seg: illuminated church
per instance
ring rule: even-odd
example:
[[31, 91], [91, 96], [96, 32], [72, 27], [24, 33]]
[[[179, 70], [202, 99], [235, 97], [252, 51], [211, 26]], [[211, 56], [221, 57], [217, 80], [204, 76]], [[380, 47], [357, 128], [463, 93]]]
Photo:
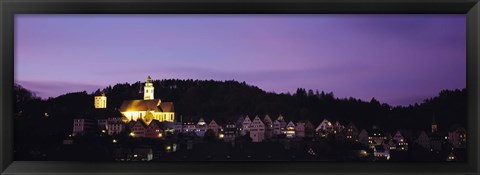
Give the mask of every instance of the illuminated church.
[[174, 113], [174, 107], [173, 102], [163, 102], [159, 99], [154, 99], [154, 88], [151, 77], [149, 75], [144, 87], [144, 100], [127, 100], [123, 102], [119, 110], [123, 114], [124, 118], [124, 122], [136, 121], [142, 119], [147, 125], [153, 120], [157, 120], [161, 122], [173, 122], [175, 118]]

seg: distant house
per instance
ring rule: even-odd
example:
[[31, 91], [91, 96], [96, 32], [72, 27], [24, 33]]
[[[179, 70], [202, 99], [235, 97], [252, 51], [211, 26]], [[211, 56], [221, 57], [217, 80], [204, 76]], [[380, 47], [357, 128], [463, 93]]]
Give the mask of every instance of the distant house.
[[196, 127], [195, 134], [200, 137], [203, 137], [205, 133], [208, 128], [208, 126], [204, 120], [203, 118], [200, 118], [195, 127]]
[[287, 124], [284, 119], [282, 115], [280, 115], [274, 122], [273, 124], [274, 126], [273, 134], [276, 135], [282, 135], [286, 134], [286, 126]]
[[434, 133], [430, 133], [429, 135], [430, 141], [430, 145], [431, 151], [440, 151], [442, 150], [442, 146], [447, 140], [448, 136], [445, 135], [438, 132]]
[[296, 137], [295, 128], [296, 128], [295, 124], [291, 121], [287, 124], [286, 129], [286, 137], [288, 138], [292, 138]]
[[452, 153], [449, 153], [446, 159], [446, 161], [457, 161], [457, 157]]
[[223, 139], [224, 142], [234, 142], [237, 135], [237, 131], [238, 131], [235, 125], [235, 123], [227, 123], [225, 126], [224, 130], [223, 131], [224, 136]]
[[392, 150], [396, 150], [397, 148], [397, 144], [391, 139], [389, 140], [387, 140], [389, 141], [383, 144], [383, 145], [385, 149]]
[[99, 118], [101, 119], [97, 119], [98, 129], [101, 130], [106, 130], [107, 128], [107, 119], [105, 118]]
[[385, 149], [385, 147], [380, 145], [374, 147], [374, 156], [378, 158], [379, 159], [384, 159], [389, 160], [390, 158], [390, 154], [389, 149]]
[[250, 131], [250, 126], [252, 122], [251, 121], [248, 115], [244, 118], [244, 121], [242, 123], [242, 130], [241, 134], [244, 135]]
[[163, 137], [164, 129], [162, 128], [162, 124], [158, 121], [157, 120], [153, 120], [147, 127], [145, 131], [145, 137], [150, 138], [161, 138]]
[[305, 124], [307, 124], [303, 121], [300, 121], [299, 123], [298, 121], [295, 127], [295, 136], [301, 138], [305, 137]]
[[153, 152], [151, 148], [135, 148], [130, 154], [132, 155], [130, 156], [132, 161], [151, 161], [153, 158]]
[[252, 142], [262, 142], [265, 138], [265, 126], [264, 124], [258, 116], [256, 116], [252, 122], [249, 128], [250, 132], [250, 137], [252, 138]]
[[183, 131], [181, 132], [186, 133], [190, 133], [190, 132], [194, 133], [196, 130], [196, 123], [192, 122], [184, 122], [182, 125], [182, 129]]
[[216, 120], [211, 120], [211, 121], [208, 125], [208, 129], [212, 130], [216, 136], [217, 134], [218, 136], [220, 128], [219, 125], [214, 121]]
[[369, 142], [371, 147], [381, 145], [387, 138], [385, 134], [376, 126], [373, 126], [371, 132], [369, 132]]
[[73, 130], [72, 135], [75, 136], [80, 134], [81, 135], [89, 132], [93, 132], [96, 131], [97, 125], [98, 127], [97, 121], [87, 118], [75, 118], [73, 121]]
[[183, 131], [183, 123], [181, 122], [175, 121], [174, 124], [174, 132], [177, 133], [182, 133]]
[[349, 124], [343, 131], [347, 141], [355, 142], [358, 141], [358, 130], [356, 126], [355, 126], [353, 122], [350, 122]]
[[137, 122], [134, 122], [133, 126], [131, 127], [131, 131], [130, 136], [135, 137], [145, 137], [145, 133], [146, 133], [147, 126], [143, 121], [139, 120], [135, 121]]
[[345, 127], [338, 122], [337, 120], [333, 126], [333, 133], [335, 134], [341, 132], [342, 132]]
[[363, 145], [368, 147], [370, 145], [370, 141], [368, 133], [365, 129], [362, 129], [358, 136], [358, 140], [360, 144], [361, 143]]
[[466, 129], [458, 125], [455, 125], [451, 127], [449, 132], [448, 133], [448, 139], [449, 143], [451, 143], [454, 148], [465, 148], [466, 146], [467, 140]]
[[328, 119], [323, 119], [323, 121], [319, 124], [315, 130], [316, 132], [320, 134], [324, 134], [333, 132], [333, 127], [332, 123], [327, 120]]
[[107, 120], [106, 124], [106, 128], [109, 135], [116, 135], [122, 133], [125, 129], [125, 125], [122, 120], [122, 117], [109, 117]]
[[415, 141], [415, 143], [424, 148], [425, 149], [430, 149], [430, 139], [426, 132], [424, 131], [422, 131], [419, 136]]
[[314, 126], [311, 122], [307, 120], [305, 124], [305, 137], [312, 138], [310, 137], [314, 137], [315, 133]]
[[237, 130], [237, 133], [240, 134], [244, 135], [243, 130], [243, 121], [245, 120], [243, 116], [240, 116], [235, 123], [235, 126]]
[[400, 131], [397, 131], [395, 135], [392, 138], [392, 140], [395, 144], [396, 142], [396, 150], [399, 151], [407, 151], [408, 149], [408, 143], [407, 141]]
[[269, 116], [268, 114], [266, 115], [265, 116], [263, 120], [264, 125], [265, 123], [265, 138], [267, 139], [272, 137], [273, 135], [273, 122]]
[[113, 157], [115, 160], [116, 161], [129, 161], [131, 160], [131, 156], [133, 156], [133, 155], [131, 150], [127, 148], [117, 148], [113, 150]]

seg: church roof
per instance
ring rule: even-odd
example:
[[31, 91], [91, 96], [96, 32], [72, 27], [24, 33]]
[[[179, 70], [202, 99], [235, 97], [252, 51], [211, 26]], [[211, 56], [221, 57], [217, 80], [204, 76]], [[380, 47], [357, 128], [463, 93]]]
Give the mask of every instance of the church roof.
[[160, 108], [162, 112], [173, 112], [175, 111], [174, 108], [173, 102], [164, 102], [160, 103]]
[[[120, 108], [120, 111], [146, 111], [153, 110], [156, 112], [174, 112], [174, 107], [173, 102], [160, 102], [160, 99], [154, 99], [152, 100], [127, 100], [123, 102]], [[159, 102], [161, 104], [158, 106]]]
[[120, 108], [120, 111], [141, 111], [154, 110], [157, 112], [158, 110], [157, 105], [159, 104], [160, 100], [161, 99], [154, 99], [152, 100], [127, 100], [123, 102]]

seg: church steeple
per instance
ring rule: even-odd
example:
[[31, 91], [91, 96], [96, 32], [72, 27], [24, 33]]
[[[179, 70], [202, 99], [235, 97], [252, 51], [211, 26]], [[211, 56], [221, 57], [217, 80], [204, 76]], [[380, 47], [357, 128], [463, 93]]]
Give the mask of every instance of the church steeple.
[[144, 88], [144, 100], [153, 100], [154, 98], [154, 88], [151, 77], [149, 76], [148, 75]]
[[434, 133], [436, 133], [438, 131], [438, 127], [436, 121], [435, 122], [435, 117], [433, 117], [431, 128], [431, 132]]

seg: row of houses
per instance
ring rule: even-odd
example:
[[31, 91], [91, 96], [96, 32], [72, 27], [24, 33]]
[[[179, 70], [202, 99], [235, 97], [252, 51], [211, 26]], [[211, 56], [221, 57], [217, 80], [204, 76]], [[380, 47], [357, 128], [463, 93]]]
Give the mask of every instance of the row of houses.
[[337, 121], [332, 123], [325, 118], [316, 128], [309, 120], [302, 120], [295, 123], [292, 121], [286, 122], [285, 118], [281, 115], [273, 121], [268, 114], [262, 120], [259, 116], [255, 116], [252, 121], [249, 116], [240, 116], [236, 122], [228, 122], [224, 125], [220, 125], [214, 119], [207, 123], [202, 117], [196, 122], [161, 122], [154, 120], [148, 124], [140, 120], [124, 123], [121, 117], [113, 117], [105, 119], [94, 120], [88, 119], [74, 119], [73, 135], [81, 134], [89, 130], [99, 129], [104, 133], [111, 135], [116, 135], [122, 133], [128, 128], [132, 137], [159, 138], [163, 137], [166, 133], [193, 133], [202, 138], [208, 130], [221, 139], [226, 142], [233, 142], [237, 136], [249, 135], [253, 142], [260, 142], [273, 137], [285, 137], [291, 139], [309, 137], [316, 137], [325, 138], [333, 136], [338, 141], [343, 141], [358, 142], [373, 149], [378, 148], [381, 146], [387, 150], [392, 150], [394, 149], [399, 151], [408, 150], [409, 141], [413, 141], [420, 146], [433, 151], [441, 150], [441, 145], [447, 140], [454, 148], [464, 148], [466, 144], [466, 130], [458, 125], [453, 126], [448, 133], [438, 133], [436, 122], [432, 123], [432, 132], [421, 131], [418, 136], [414, 136], [411, 132], [397, 130], [393, 136], [381, 130], [375, 126], [370, 129], [365, 129], [359, 130], [352, 121], [345, 127]]

